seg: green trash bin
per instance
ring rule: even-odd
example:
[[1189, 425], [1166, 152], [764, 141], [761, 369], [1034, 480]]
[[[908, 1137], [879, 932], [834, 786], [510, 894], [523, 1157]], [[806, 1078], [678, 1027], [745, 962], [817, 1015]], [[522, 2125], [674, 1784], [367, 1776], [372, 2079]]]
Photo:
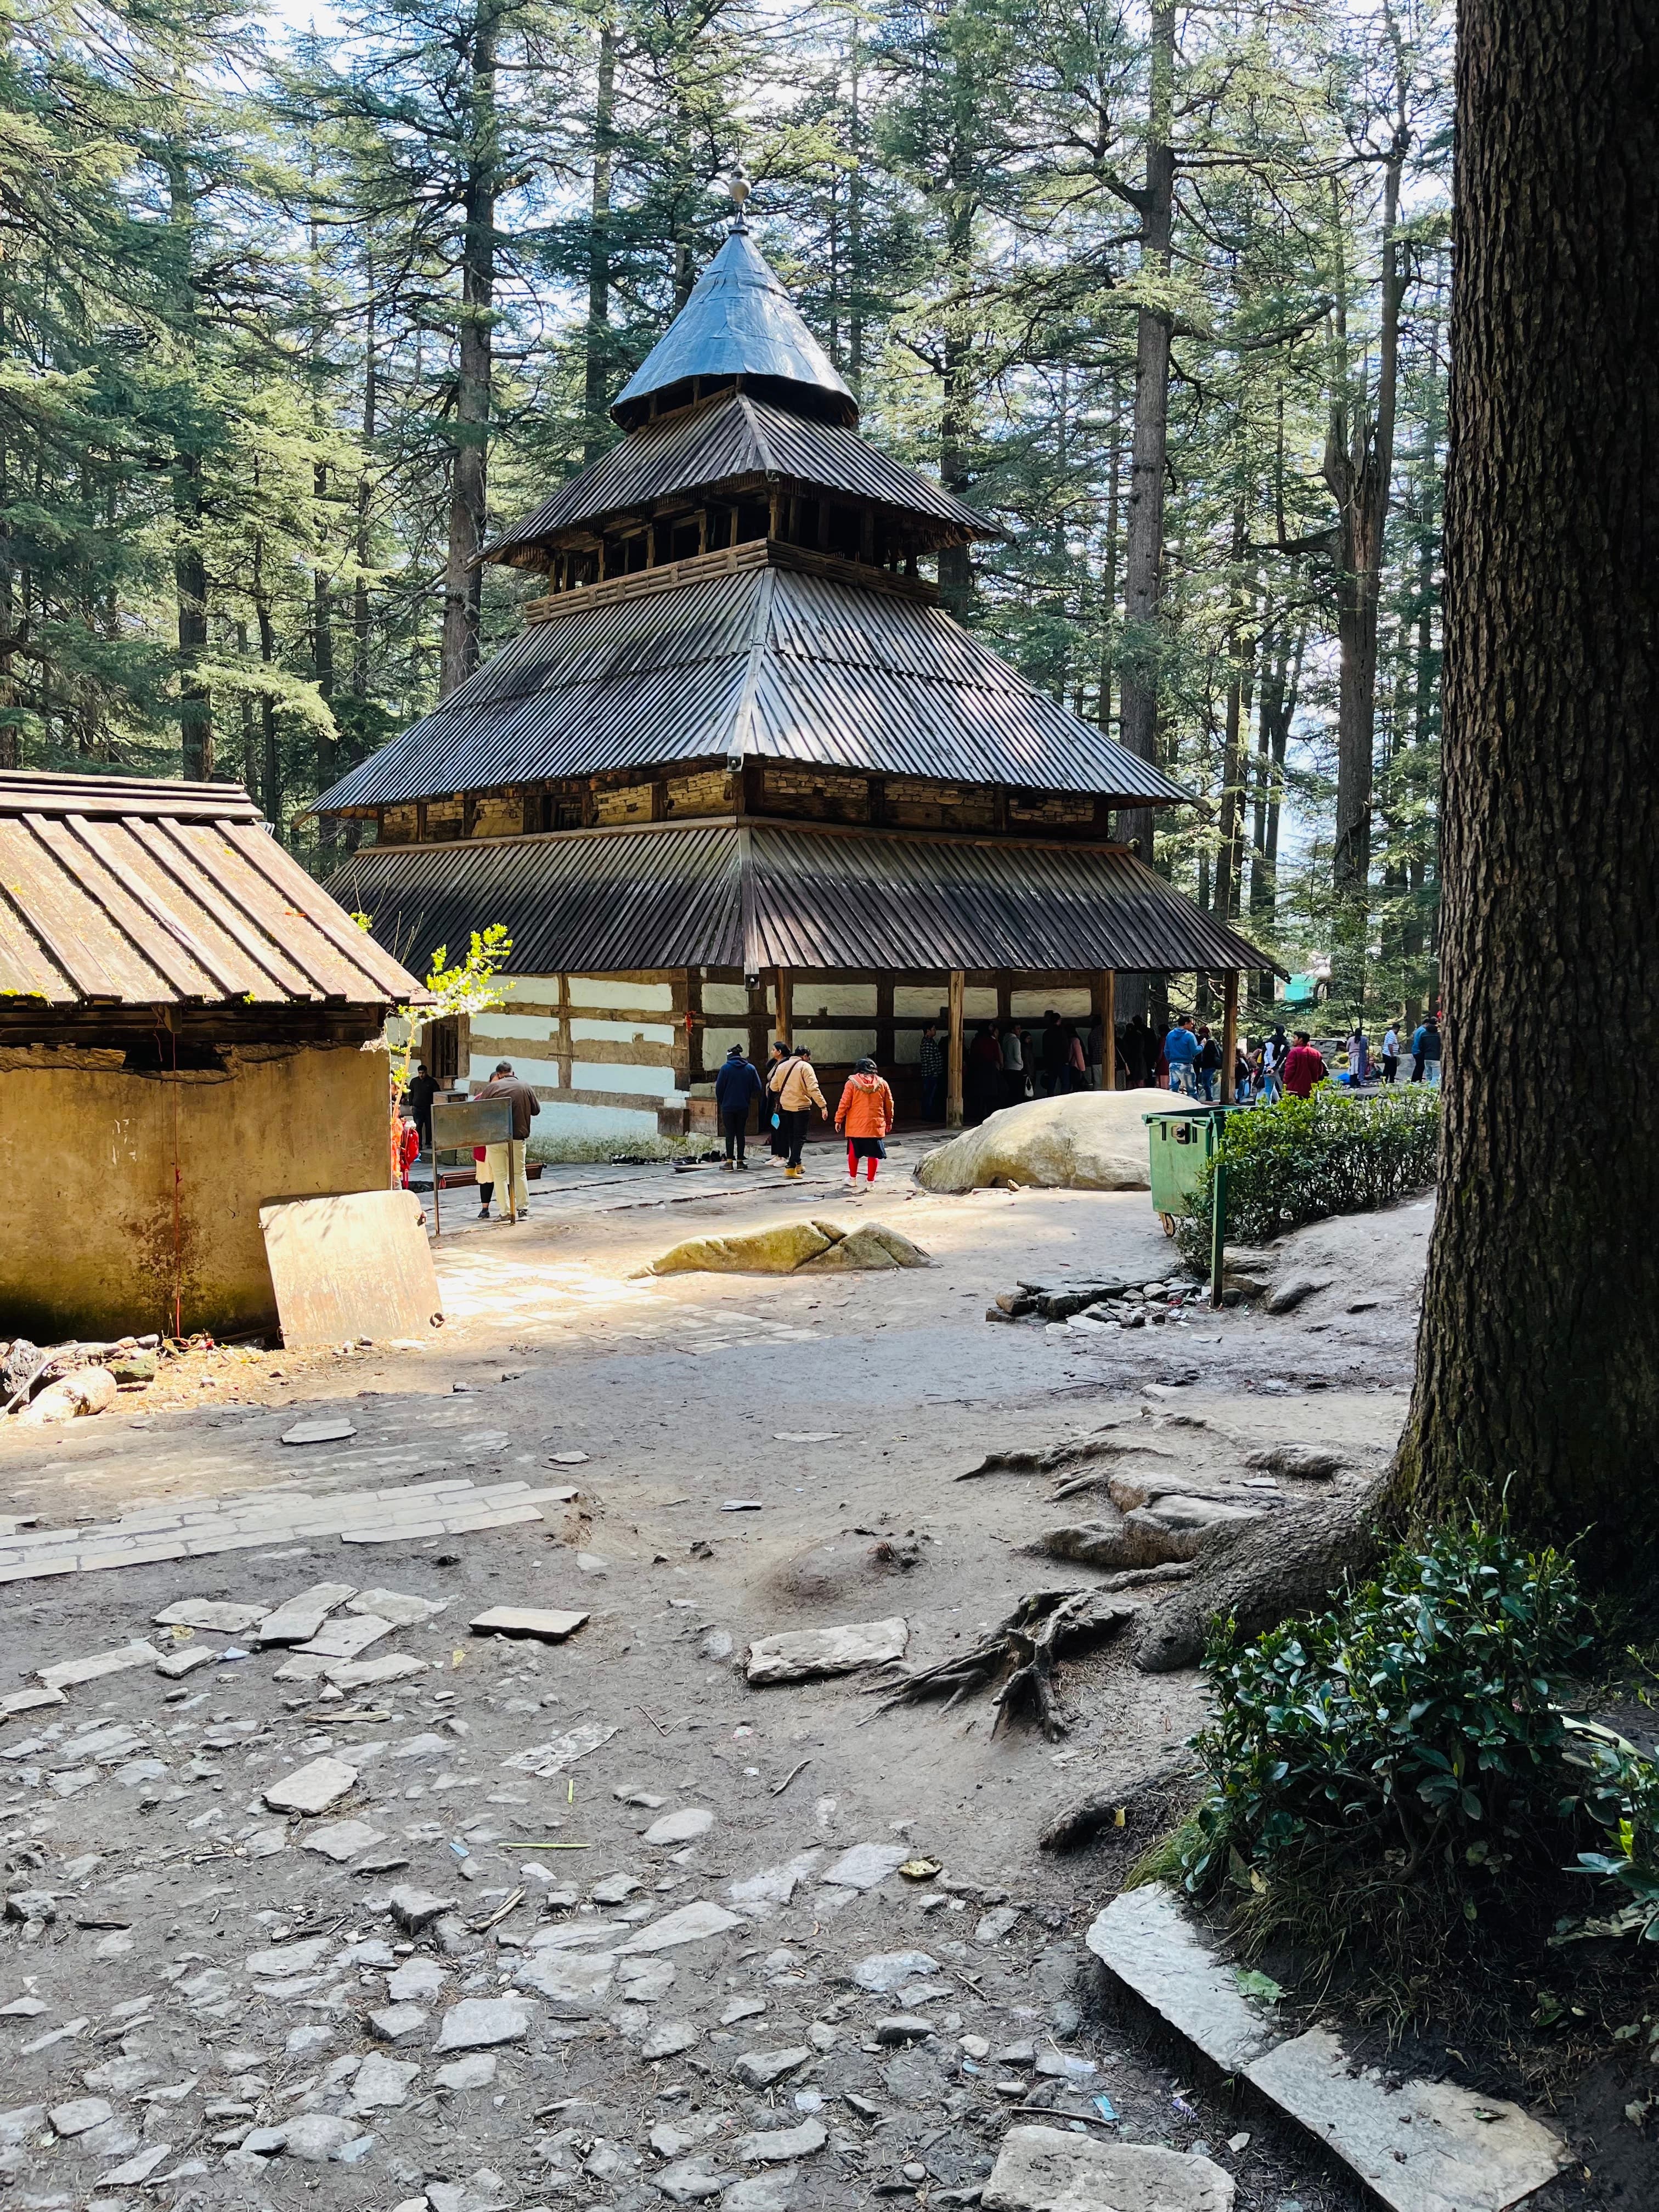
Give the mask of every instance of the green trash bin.
[[1200, 1197], [1205, 1188], [1208, 1164], [1214, 1152], [1224, 1107], [1201, 1105], [1142, 1115], [1149, 1133], [1151, 1195], [1167, 1236], [1174, 1237], [1178, 1218], [1188, 1211], [1188, 1200]]

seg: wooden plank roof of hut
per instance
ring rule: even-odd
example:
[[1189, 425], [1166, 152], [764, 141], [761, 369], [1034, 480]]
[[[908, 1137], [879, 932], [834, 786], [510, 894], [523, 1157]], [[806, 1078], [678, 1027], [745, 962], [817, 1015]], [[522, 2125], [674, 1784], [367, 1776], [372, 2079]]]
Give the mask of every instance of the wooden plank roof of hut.
[[255, 804], [240, 787], [0, 771], [0, 994], [63, 1006], [189, 1004], [388, 1006], [422, 995], [417, 981], [361, 929], [267, 833]]
[[828, 490], [942, 526], [933, 535], [951, 543], [1000, 536], [998, 526], [927, 477], [870, 445], [854, 431], [763, 404], [742, 392], [727, 392], [630, 433], [486, 548], [481, 558], [539, 566], [527, 556], [571, 532], [675, 494], [696, 491], [715, 496], [725, 488], [770, 479], [813, 490]]
[[[778, 565], [700, 581], [536, 624], [509, 642], [427, 717], [321, 794], [317, 811], [366, 808], [532, 781], [738, 755], [851, 770], [1101, 797], [1118, 805], [1169, 805], [1188, 796], [1170, 778], [1032, 685], [939, 608]], [[757, 682], [745, 684], [757, 646]]]
[[1006, 969], [1032, 973], [1270, 969], [1271, 957], [1200, 909], [1127, 849], [757, 823], [660, 825], [418, 847], [372, 848], [355, 854], [331, 883], [339, 898], [374, 915], [376, 935], [401, 956], [423, 959], [432, 946], [499, 921], [514, 940], [508, 973], [617, 972], [710, 965], [753, 973], [771, 966], [901, 972]]

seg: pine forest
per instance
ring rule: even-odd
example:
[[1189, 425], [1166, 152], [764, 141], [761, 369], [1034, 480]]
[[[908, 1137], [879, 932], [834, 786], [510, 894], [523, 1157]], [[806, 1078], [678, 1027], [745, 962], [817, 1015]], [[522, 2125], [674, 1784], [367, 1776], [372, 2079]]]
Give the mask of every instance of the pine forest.
[[514, 629], [535, 580], [475, 558], [491, 537], [617, 436], [606, 410], [730, 227], [730, 179], [746, 171], [756, 237], [860, 399], [866, 433], [994, 519], [1002, 541], [939, 556], [945, 599], [1027, 676], [1178, 777], [1195, 803], [1158, 821], [1156, 865], [1294, 970], [1330, 963], [1332, 1009], [1415, 1017], [1435, 1000], [1442, 507], [1449, 269], [1450, 20], [1436, 1], [799, 0], [371, 0], [310, 27], [216, 3], [5, 1], [0, 129], [0, 764], [245, 781], [285, 845], [325, 875], [358, 824], [319, 824], [309, 800], [453, 687]]

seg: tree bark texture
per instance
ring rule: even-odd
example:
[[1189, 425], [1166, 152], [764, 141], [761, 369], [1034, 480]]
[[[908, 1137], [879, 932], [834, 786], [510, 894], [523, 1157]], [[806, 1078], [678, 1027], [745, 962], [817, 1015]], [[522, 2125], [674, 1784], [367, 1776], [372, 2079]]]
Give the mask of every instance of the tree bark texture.
[[210, 781], [215, 768], [211, 696], [197, 672], [209, 645], [207, 569], [202, 540], [202, 464], [198, 454], [180, 452], [175, 458], [173, 474], [175, 520], [179, 532], [173, 556], [180, 688], [181, 772], [185, 780]]
[[[1159, 296], [1142, 303], [1138, 313], [1133, 438], [1125, 552], [1125, 634], [1120, 651], [1121, 738], [1124, 744], [1144, 761], [1156, 761], [1161, 671], [1158, 628], [1164, 549], [1169, 385], [1173, 319]], [[1158, 0], [1152, 11], [1150, 106], [1139, 252], [1141, 276], [1155, 289], [1167, 285], [1170, 272], [1174, 198], [1173, 92], [1176, 10], [1170, 0]], [[1150, 865], [1153, 851], [1153, 814], [1149, 808], [1122, 811], [1118, 835], [1125, 842], [1139, 842], [1142, 856]]]
[[1440, 1204], [1429, 1259], [1413, 1407], [1395, 1473], [1397, 1489], [1422, 1520], [1507, 1504], [1512, 1526], [1528, 1540], [1571, 1541], [1592, 1583], [1651, 1589], [1659, 1524], [1652, 1443], [1659, 1424], [1659, 1116], [1653, 1080], [1659, 1036], [1659, 29], [1647, 0], [1462, 0], [1457, 76], [1457, 242], [1446, 543], [1443, 961], [1447, 1081]]
[[477, 562], [486, 536], [487, 447], [491, 406], [495, 225], [499, 174], [495, 92], [497, 33], [493, 0], [481, 0], [473, 32], [471, 143], [465, 185], [462, 286], [453, 470], [440, 678], [440, 696], [448, 696], [478, 665], [481, 576]]
[[584, 357], [585, 465], [597, 459], [607, 442], [606, 406], [612, 359], [610, 309], [617, 51], [615, 27], [608, 16], [600, 25], [596, 73], [593, 161], [591, 190], [588, 259], [588, 307]]

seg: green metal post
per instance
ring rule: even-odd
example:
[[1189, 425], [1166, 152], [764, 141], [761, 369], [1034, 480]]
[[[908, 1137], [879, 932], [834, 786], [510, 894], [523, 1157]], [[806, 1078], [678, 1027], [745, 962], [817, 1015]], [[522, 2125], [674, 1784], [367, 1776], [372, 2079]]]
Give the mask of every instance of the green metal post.
[[1218, 1147], [1212, 1179], [1212, 1216], [1211, 1264], [1212, 1272], [1211, 1298], [1212, 1308], [1219, 1308], [1223, 1301], [1223, 1285], [1226, 1224], [1226, 1166], [1224, 1154], [1220, 1151], [1221, 1126], [1217, 1130]]

